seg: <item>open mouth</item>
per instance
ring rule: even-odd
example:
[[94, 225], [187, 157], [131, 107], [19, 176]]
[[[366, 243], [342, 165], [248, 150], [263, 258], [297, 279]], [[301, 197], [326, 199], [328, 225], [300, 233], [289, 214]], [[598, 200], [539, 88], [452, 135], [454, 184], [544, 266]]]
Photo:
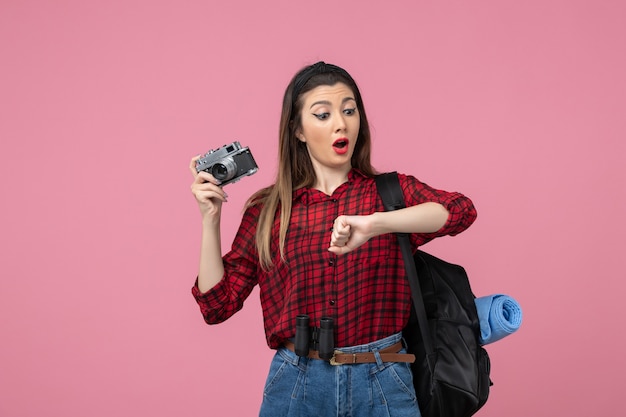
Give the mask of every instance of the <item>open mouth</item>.
[[333, 143], [333, 147], [339, 149], [343, 149], [347, 147], [349, 143], [348, 139], [344, 138], [342, 138], [337, 140]]

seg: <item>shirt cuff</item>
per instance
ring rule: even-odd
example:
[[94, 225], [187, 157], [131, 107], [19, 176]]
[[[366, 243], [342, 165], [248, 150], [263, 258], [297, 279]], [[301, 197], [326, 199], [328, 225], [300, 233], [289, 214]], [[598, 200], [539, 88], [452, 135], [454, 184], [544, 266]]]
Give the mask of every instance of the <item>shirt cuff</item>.
[[445, 207], [449, 214], [444, 226], [437, 232], [442, 235], [446, 235], [455, 236], [467, 229], [475, 220], [477, 216], [475, 208], [469, 199], [460, 193], [451, 193], [448, 199], [440, 203]]
[[224, 279], [220, 280], [214, 287], [204, 293], [199, 290], [198, 283], [197, 277], [192, 290], [192, 294], [197, 302], [205, 309], [212, 309], [217, 310], [228, 302], [228, 295]]

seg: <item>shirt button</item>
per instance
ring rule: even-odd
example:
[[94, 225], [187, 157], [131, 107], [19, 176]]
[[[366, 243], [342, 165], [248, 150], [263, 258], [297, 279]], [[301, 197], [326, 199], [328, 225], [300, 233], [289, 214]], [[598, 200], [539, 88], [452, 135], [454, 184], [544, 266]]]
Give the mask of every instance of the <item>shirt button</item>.
[[335, 300], [330, 300], [329, 303], [332, 307], [333, 306], [335, 305]]
[[334, 260], [330, 259], [332, 260], [329, 260], [328, 264], [329, 266], [333, 266], [334, 264]]

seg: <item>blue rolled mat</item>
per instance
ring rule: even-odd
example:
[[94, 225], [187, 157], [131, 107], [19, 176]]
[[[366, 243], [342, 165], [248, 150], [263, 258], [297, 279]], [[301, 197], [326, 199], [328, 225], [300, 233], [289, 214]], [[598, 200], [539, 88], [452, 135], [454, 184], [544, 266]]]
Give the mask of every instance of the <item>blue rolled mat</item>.
[[484, 345], [497, 341], [511, 334], [519, 329], [522, 321], [522, 313], [521, 306], [512, 297], [502, 294], [496, 294], [488, 296], [480, 297], [475, 299], [481, 330], [480, 343]]

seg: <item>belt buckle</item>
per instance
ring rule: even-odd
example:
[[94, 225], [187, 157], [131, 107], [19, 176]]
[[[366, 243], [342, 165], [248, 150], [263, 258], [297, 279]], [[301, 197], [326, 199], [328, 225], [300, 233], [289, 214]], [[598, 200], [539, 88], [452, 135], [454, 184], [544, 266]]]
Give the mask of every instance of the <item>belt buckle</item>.
[[344, 364], [336, 362], [336, 355], [339, 354], [343, 354], [343, 352], [339, 350], [334, 350], [333, 355], [329, 361], [330, 365], [335, 366], [339, 366]]
[[[339, 350], [334, 350], [333, 355], [330, 360], [330, 364], [334, 366], [338, 366], [346, 364], [351, 362], [342, 363], [336, 361], [336, 355], [339, 354], [345, 354], [345, 353]], [[357, 357], [355, 352], [352, 355], [352, 362], [350, 363], [354, 364], [358, 362], [356, 362]]]

